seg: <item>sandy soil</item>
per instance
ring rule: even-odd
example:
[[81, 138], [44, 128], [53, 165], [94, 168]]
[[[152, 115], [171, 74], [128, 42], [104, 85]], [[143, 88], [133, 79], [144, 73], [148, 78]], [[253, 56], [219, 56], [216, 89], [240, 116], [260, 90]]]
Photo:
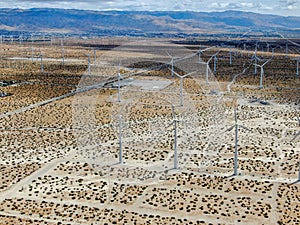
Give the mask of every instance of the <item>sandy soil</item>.
[[[234, 65], [229, 66], [228, 49], [221, 49], [216, 77], [209, 71], [209, 83], [206, 82], [206, 65], [197, 69], [197, 73], [185, 78], [182, 83], [182, 101], [180, 97], [180, 78], [172, 76], [167, 66], [152, 70], [131, 68], [138, 63], [134, 57], [143, 58], [141, 65], [149, 64], [148, 60], [152, 57], [169, 62], [168, 55], [159, 51], [156, 55], [148, 50], [144, 55], [141, 47], [118, 49], [112, 53], [97, 51], [98, 61], [94, 63], [89, 75], [84, 55], [93, 51], [75, 42], [65, 46], [66, 57], [80, 60], [75, 62], [66, 61], [66, 68], [59, 66], [60, 47], [35, 44], [34, 48], [47, 53], [48, 57], [56, 60], [45, 62], [48, 67], [48, 77], [41, 75], [35, 61], [30, 68], [30, 60], [15, 60], [11, 57], [30, 57], [31, 46], [3, 45], [0, 65], [1, 79], [19, 81], [18, 85], [0, 87], [0, 92], [8, 92], [14, 95], [1, 99], [0, 170], [0, 224], [180, 224], [300, 224], [300, 188], [298, 180], [300, 153], [300, 136], [294, 137], [299, 131], [299, 78], [284, 75], [276, 68], [282, 61], [280, 52], [265, 70], [264, 88], [258, 88], [259, 78], [251, 74], [253, 70], [242, 73], [245, 63], [251, 60], [250, 51], [246, 53], [242, 51], [233, 58]], [[118, 71], [125, 77], [131, 77], [139, 83], [147, 79], [147, 85], [162, 83], [167, 85], [161, 90], [141, 89], [136, 86], [125, 86], [120, 89], [120, 103], [117, 88], [104, 84], [107, 78], [115, 80]], [[235, 130], [225, 131], [235, 123], [233, 109], [237, 107], [238, 136], [238, 176], [233, 176]], [[198, 55], [186, 60], [189, 69], [179, 64], [175, 70], [182, 75], [196, 68], [194, 61], [199, 59]], [[174, 126], [176, 120], [178, 169], [174, 169]], [[119, 164], [120, 134], [122, 139], [123, 163]], [[212, 49], [202, 55], [204, 61], [217, 51]], [[177, 55], [173, 45], [167, 45], [163, 49]], [[121, 53], [124, 63], [118, 68], [119, 58], [114, 58]], [[75, 94], [77, 89], [91, 87], [93, 89]], [[269, 53], [260, 52], [261, 57], [269, 57]], [[294, 68], [292, 62], [287, 70]], [[177, 53], [184, 54], [180, 47]], [[158, 47], [162, 49], [161, 42]]]

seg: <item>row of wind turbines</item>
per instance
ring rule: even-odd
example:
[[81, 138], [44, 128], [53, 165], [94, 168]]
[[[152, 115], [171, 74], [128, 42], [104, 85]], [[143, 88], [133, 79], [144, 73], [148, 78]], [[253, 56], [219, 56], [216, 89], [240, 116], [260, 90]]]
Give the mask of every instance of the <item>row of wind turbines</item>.
[[[34, 55], [36, 50], [32, 45], [30, 49], [31, 53], [31, 60], [33, 63], [35, 58], [37, 62], [39, 59], [40, 63], [40, 71], [43, 75], [44, 71], [44, 63], [43, 59], [45, 56], [46, 55], [41, 52], [41, 49], [38, 50], [38, 54]], [[64, 38], [62, 38], [60, 42], [61, 50], [61, 62], [63, 69], [65, 65], [65, 51], [64, 42]], [[87, 53], [89, 54], [86, 54], [87, 58], [88, 70], [88, 75], [91, 75], [91, 64], [92, 66], [91, 59], [91, 53]], [[97, 58], [97, 51], [94, 47], [93, 52], [93, 62], [95, 65]], [[0, 47], [2, 46], [3, 42], [3, 37], [1, 34], [0, 39]], [[23, 40], [21, 35], [18, 39]], [[9, 43], [12, 44], [12, 42]], [[43, 40], [45, 40], [44, 38]], [[33, 41], [32, 42], [33, 44]], [[52, 41], [51, 42], [52, 44]]]
[[[234, 113], [234, 121], [235, 121], [234, 125], [229, 128], [224, 132], [232, 131], [234, 128], [235, 134], [235, 144], [234, 159], [233, 176], [236, 176], [240, 174], [238, 170], [238, 139], [238, 133], [239, 129], [243, 129], [248, 131], [252, 131], [250, 129], [242, 125], [238, 124], [237, 117], [237, 111], [235, 108]], [[171, 60], [169, 64], [172, 78], [176, 76], [180, 79], [180, 86], [179, 90], [180, 94], [180, 98], [179, 107], [184, 106], [183, 95], [183, 86], [184, 78], [185, 78], [197, 72], [196, 71], [192, 72], [182, 75], [178, 74], [174, 69], [174, 64], [177, 60], [181, 60], [181, 58], [177, 58], [167, 53]], [[174, 135], [173, 136], [173, 141], [174, 159], [173, 166], [174, 170], [179, 168], [178, 161], [178, 150], [177, 143], [178, 135], [177, 137], [178, 131], [178, 125], [181, 121], [178, 120], [174, 112], [174, 105], [172, 105], [172, 117], [173, 119], [169, 126], [173, 126]], [[119, 162], [120, 164], [124, 163], [123, 159], [122, 140], [122, 131], [121, 118], [120, 116], [119, 127]], [[213, 58], [215, 64], [217, 61], [217, 56], [220, 51], [216, 52], [218, 53], [212, 55], [207, 62], [201, 62], [200, 64], [206, 65], [206, 78], [206, 82], [209, 82], [208, 77], [208, 73], [210, 69], [209, 67], [209, 63]], [[121, 102], [121, 94], [120, 90], [121, 86], [121, 81], [123, 78], [120, 72], [120, 63], [118, 69], [118, 102]], [[262, 88], [262, 79], [265, 65], [272, 60], [273, 56], [267, 60], [261, 65], [255, 63], [254, 65], [261, 68], [261, 73], [260, 88]], [[254, 55], [251, 59], [258, 61], [262, 59], [258, 58], [255, 51]], [[300, 161], [299, 164], [299, 170], [297, 182], [300, 182]], [[199, 56], [206, 50], [211, 48], [207, 48], [198, 52]], [[300, 135], [299, 131], [291, 141], [293, 141]], [[300, 125], [300, 121], [298, 117], [299, 127]]]
[[[258, 66], [260, 69], [260, 73], [259, 88], [261, 89], [263, 88], [264, 68], [273, 58], [274, 56], [274, 50], [273, 48], [272, 56], [268, 59], [265, 60], [257, 56], [257, 44], [256, 46], [253, 55], [251, 58], [251, 62], [254, 66], [254, 70], [253, 75], [257, 75], [258, 70]], [[201, 55], [206, 51], [214, 47], [210, 47], [202, 50], [200, 50], [196, 53], [199, 55], [199, 59], [198, 63], [206, 66], [206, 70], [205, 77], [207, 85], [209, 82], [209, 73], [211, 70], [209, 65], [212, 60], [213, 60], [213, 73], [216, 74], [217, 68], [218, 59], [218, 55], [220, 52], [220, 50], [218, 51], [210, 57], [206, 62], [201, 59]], [[168, 55], [171, 59], [169, 63], [170, 67], [169, 66], [169, 70], [171, 70], [171, 77], [174, 77], [174, 74], [181, 79], [186, 77], [191, 74], [180, 75], [174, 71], [174, 63], [182, 59], [178, 58], [177, 58], [171, 55], [167, 52]], [[297, 58], [293, 60], [296, 60], [296, 76], [299, 77], [299, 68], [300, 56]], [[229, 64], [232, 65], [233, 58], [232, 54], [232, 50], [230, 48], [229, 55]], [[263, 62], [260, 65], [259, 62]]]

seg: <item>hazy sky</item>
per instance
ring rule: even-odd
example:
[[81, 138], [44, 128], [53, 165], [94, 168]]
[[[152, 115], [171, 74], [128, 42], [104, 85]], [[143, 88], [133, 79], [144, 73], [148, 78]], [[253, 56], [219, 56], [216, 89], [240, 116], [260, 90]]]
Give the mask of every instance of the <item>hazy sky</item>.
[[247, 1], [239, 0], [182, 0], [141, 0], [137, 1], [133, 0], [87, 0], [83, 1], [65, 0], [62, 1], [58, 0], [27, 0], [23, 1], [17, 0], [6, 0], [2, 1], [0, 0], [0, 7], [3, 8], [56, 8], [70, 8], [81, 9], [104, 10], [171, 10], [169, 11], [178, 10], [201, 11], [213, 11], [236, 10], [250, 11], [255, 12], [281, 15], [288, 16], [292, 15], [296, 16], [300, 16], [300, 0], [251, 0]]

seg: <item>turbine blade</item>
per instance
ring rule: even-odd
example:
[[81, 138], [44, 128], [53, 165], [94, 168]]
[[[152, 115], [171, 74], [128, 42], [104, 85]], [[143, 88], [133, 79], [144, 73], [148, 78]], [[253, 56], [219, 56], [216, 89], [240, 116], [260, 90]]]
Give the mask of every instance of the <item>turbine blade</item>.
[[234, 124], [233, 126], [232, 126], [229, 128], [224, 131], [227, 132], [228, 132], [232, 130], [235, 126]]
[[238, 126], [248, 131], [252, 131], [250, 129], [242, 125], [240, 125]]
[[[177, 73], [177, 72], [173, 70], [173, 73], [177, 76], [181, 78], [184, 78], [182, 76]], [[172, 71], [172, 70], [171, 69], [171, 71]]]
[[300, 130], [293, 138], [291, 141], [291, 142], [294, 141], [300, 134]]
[[172, 125], [173, 127], [174, 122], [172, 122], [164, 129], [167, 129], [171, 127]]
[[201, 53], [215, 47], [216, 46], [211, 46], [213, 47], [209, 47], [201, 50], [198, 50], [198, 52], [202, 52]]
[[169, 57], [173, 58], [169, 53], [168, 51], [166, 52]]
[[213, 59], [214, 55], [213, 54], [207, 62], [207, 64]]
[[262, 66], [266, 65], [272, 58], [271, 58], [265, 62]]
[[197, 71], [192, 71], [194, 72], [191, 72], [182, 76], [182, 78], [184, 78], [196, 72]]
[[183, 76], [180, 75], [175, 71], [169, 68], [167, 68], [171, 71], [173, 71], [173, 73], [177, 76], [181, 78]]

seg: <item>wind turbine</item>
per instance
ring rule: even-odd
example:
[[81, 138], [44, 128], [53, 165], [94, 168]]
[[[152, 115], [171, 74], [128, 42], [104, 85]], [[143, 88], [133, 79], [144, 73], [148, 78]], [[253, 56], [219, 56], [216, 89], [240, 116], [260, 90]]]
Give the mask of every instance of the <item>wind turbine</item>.
[[215, 54], [214, 56], [214, 75], [216, 72], [217, 60], [217, 56]]
[[93, 53], [94, 51], [94, 65], [96, 62], [96, 55], [97, 57], [96, 53], [96, 49], [94, 47]]
[[270, 46], [269, 42], [268, 44], [267, 42], [267, 52], [269, 52]]
[[34, 48], [32, 46], [31, 48], [31, 60], [33, 63], [34, 52]]
[[199, 57], [199, 63], [201, 60], [201, 56], [203, 53], [203, 52], [215, 47], [216, 46], [209, 47], [204, 49], [200, 49], [201, 45], [200, 44], [199, 49], [196, 54], [197, 55], [198, 53]]
[[119, 164], [123, 164], [123, 156], [122, 141], [122, 115], [119, 115]]
[[174, 134], [173, 132], [174, 137], [173, 142], [174, 140], [173, 144], [174, 154], [174, 159], [173, 166], [174, 164], [174, 169], [178, 169], [178, 148], [177, 137], [178, 139], [177, 134], [177, 126], [180, 121], [176, 118], [174, 107], [173, 103], [171, 106], [172, 113], [172, 117], [173, 121], [170, 123], [168, 127], [172, 126], [173, 124], [174, 130]]
[[62, 65], [64, 68], [64, 60], [65, 62], [64, 57], [64, 52], [65, 54], [64, 49], [64, 47], [62, 45]]
[[188, 76], [189, 76], [194, 73], [196, 72], [191, 72], [187, 74], [183, 75], [179, 75], [177, 72], [173, 71], [174, 74], [180, 78], [180, 106], [183, 106], [183, 79]]
[[257, 72], [257, 61], [260, 61], [260, 58], [257, 57], [257, 48], [256, 46], [254, 53], [252, 57], [252, 62], [254, 59], [254, 73], [256, 76]]
[[220, 51], [217, 52], [217, 53], [213, 55], [214, 61], [214, 75], [216, 73], [217, 65], [218, 60], [217, 55]]
[[273, 47], [272, 50], [272, 56], [274, 56], [275, 52], [275, 47]]
[[21, 45], [23, 40], [23, 38], [21, 34], [19, 37], [19, 45]]
[[171, 77], [174, 77], [174, 57], [167, 52], [168, 56], [171, 58], [171, 62], [170, 60], [169, 65], [171, 65]]
[[40, 54], [41, 64], [41, 73], [45, 72], [44, 71], [43, 58], [43, 54]]
[[256, 65], [261, 68], [260, 77], [260, 81], [259, 88], [263, 88], [263, 83], [264, 69], [263, 67], [273, 58], [270, 58], [270, 59], [266, 61], [266, 62], [261, 65], [257, 65], [256, 63]]
[[88, 57], [88, 74], [90, 77], [91, 73], [91, 65], [90, 58], [90, 54], [86, 54]]
[[296, 75], [298, 78], [299, 74], [299, 66], [300, 56], [294, 60], [296, 60]]
[[119, 63], [118, 68], [118, 75], [117, 73], [118, 77], [118, 102], [121, 102], [121, 95], [120, 90], [121, 82], [120, 84], [121, 80], [122, 79], [123, 79], [120, 73], [120, 64], [122, 63]]
[[234, 161], [234, 171], [233, 175], [235, 176], [238, 175], [238, 128], [240, 127], [249, 131], [251, 130], [246, 127], [242, 125], [239, 125], [237, 122], [237, 115], [236, 108], [234, 111], [235, 125], [234, 125], [226, 130], [225, 132], [230, 131], [234, 128], [235, 128], [235, 144]]
[[229, 60], [230, 65], [232, 65], [232, 48], [230, 48], [229, 56], [230, 58], [229, 57], [230, 62]]
[[206, 84], [208, 84], [208, 76], [210, 68], [209, 69], [209, 64], [212, 59], [214, 56], [214, 55], [206, 62], [204, 62], [199, 60], [199, 64], [203, 64], [206, 65]]

